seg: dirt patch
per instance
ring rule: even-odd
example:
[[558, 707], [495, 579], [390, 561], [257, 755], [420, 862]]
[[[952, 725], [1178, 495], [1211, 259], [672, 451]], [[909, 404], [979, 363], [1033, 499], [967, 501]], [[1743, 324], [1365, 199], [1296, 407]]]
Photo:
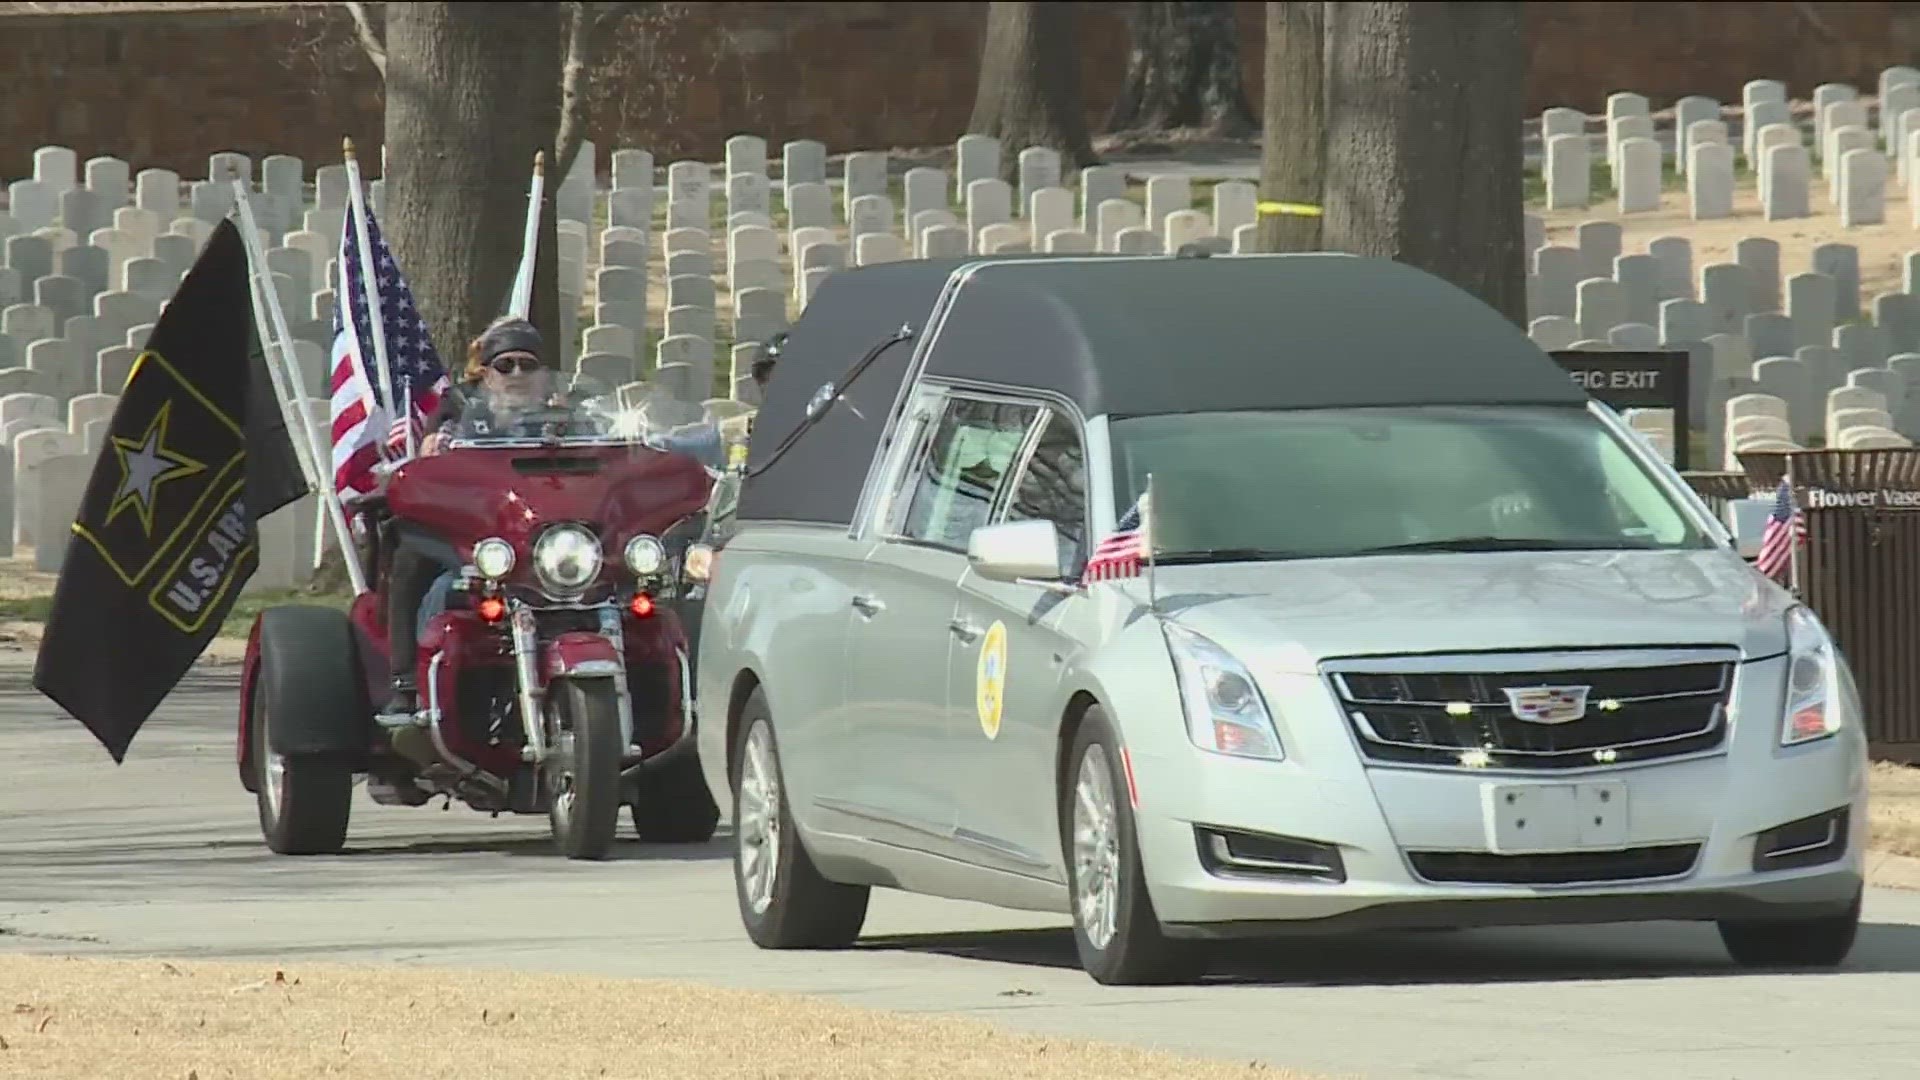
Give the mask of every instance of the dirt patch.
[[1622, 254], [1644, 254], [1650, 241], [1665, 236], [1682, 236], [1691, 242], [1695, 283], [1702, 268], [1713, 264], [1734, 262], [1734, 245], [1747, 237], [1773, 238], [1780, 246], [1781, 298], [1784, 306], [1786, 278], [1812, 269], [1812, 249], [1828, 242], [1855, 245], [1859, 253], [1862, 315], [1870, 316], [1875, 294], [1902, 291], [1904, 255], [1920, 247], [1912, 222], [1913, 209], [1903, 185], [1889, 180], [1883, 224], [1846, 228], [1841, 224], [1838, 208], [1830, 202], [1827, 183], [1819, 177], [1817, 164], [1809, 200], [1812, 217], [1767, 221], [1760, 206], [1757, 185], [1750, 177], [1736, 187], [1732, 217], [1692, 221], [1685, 189], [1664, 191], [1659, 210], [1621, 215], [1611, 194], [1584, 210], [1529, 210], [1544, 219], [1547, 243], [1578, 247], [1575, 229], [1584, 221], [1613, 221], [1622, 225]]
[[808, 998], [674, 984], [563, 976], [440, 972], [409, 967], [273, 966], [172, 961], [0, 956], [0, 1074], [62, 1080], [131, 1076], [202, 1080], [264, 1076], [350, 1076], [360, 1080], [464, 1080], [472, 1076], [858, 1078], [917, 1076], [1003, 1080], [1136, 1076], [1307, 1080], [1307, 1074], [1257, 1064], [1206, 1061], [1077, 1040], [1011, 1034], [971, 1020], [881, 1013]]
[[1870, 845], [1872, 849], [1909, 857], [1920, 857], [1920, 768], [1888, 762], [1874, 762], [1870, 770]]

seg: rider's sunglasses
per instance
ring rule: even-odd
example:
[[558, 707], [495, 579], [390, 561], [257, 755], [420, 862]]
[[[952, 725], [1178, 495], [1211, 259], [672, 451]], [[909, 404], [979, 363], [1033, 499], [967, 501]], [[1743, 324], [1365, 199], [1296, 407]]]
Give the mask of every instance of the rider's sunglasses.
[[539, 358], [527, 353], [506, 353], [493, 358], [486, 364], [495, 371], [503, 375], [513, 374], [517, 371], [533, 371], [541, 368], [544, 364]]

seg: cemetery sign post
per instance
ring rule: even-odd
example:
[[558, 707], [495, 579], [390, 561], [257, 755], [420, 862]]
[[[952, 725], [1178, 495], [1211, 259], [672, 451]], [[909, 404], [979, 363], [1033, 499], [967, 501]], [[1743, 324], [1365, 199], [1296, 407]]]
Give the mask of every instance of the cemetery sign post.
[[1689, 355], [1686, 351], [1647, 350], [1554, 350], [1549, 353], [1589, 395], [1614, 409], [1649, 408], [1673, 410], [1674, 468], [1683, 471], [1689, 468], [1690, 414]]

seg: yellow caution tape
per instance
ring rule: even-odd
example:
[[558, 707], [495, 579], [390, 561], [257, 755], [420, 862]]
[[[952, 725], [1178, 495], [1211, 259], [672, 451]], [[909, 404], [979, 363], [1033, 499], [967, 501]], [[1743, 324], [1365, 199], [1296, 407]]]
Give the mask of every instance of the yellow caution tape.
[[1323, 207], [1309, 204], [1272, 201], [1262, 201], [1257, 204], [1257, 212], [1262, 215], [1278, 215], [1316, 217], [1323, 216]]

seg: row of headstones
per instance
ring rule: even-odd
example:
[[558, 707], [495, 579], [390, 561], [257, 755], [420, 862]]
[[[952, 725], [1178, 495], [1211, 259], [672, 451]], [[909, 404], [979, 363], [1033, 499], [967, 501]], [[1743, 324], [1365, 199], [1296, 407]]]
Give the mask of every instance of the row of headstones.
[[[1920, 115], [1920, 69], [1894, 65], [1879, 76], [1877, 129], [1856, 88], [1841, 83], [1824, 83], [1813, 91], [1812, 147], [1801, 147], [1802, 131], [1794, 117], [1785, 82], [1761, 78], [1747, 82], [1742, 91], [1741, 156], [1760, 177], [1763, 201], [1771, 218], [1808, 216], [1806, 194], [1812, 157], [1822, 160], [1822, 177], [1831, 183], [1830, 198], [1845, 214], [1871, 214], [1874, 202], [1883, 202], [1888, 156], [1895, 159], [1894, 173], [1906, 184]], [[1714, 98], [1694, 94], [1677, 100], [1671, 129], [1675, 170], [1688, 177], [1695, 218], [1730, 215], [1734, 161], [1722, 104]], [[1644, 212], [1658, 207], [1662, 164], [1668, 152], [1658, 140], [1647, 97], [1623, 91], [1608, 96], [1602, 145], [1622, 213]], [[1591, 148], [1585, 112], [1562, 107], [1545, 110], [1539, 120], [1548, 208], [1583, 208], [1591, 202]], [[1887, 155], [1863, 155], [1846, 164], [1853, 151], [1885, 145]], [[1776, 181], [1781, 185], [1772, 197], [1767, 193]]]
[[[1908, 389], [1898, 384], [1888, 391], [1852, 384], [1831, 390], [1827, 395], [1824, 446], [1842, 449], [1865, 449], [1913, 446], [1913, 440], [1895, 430], [1895, 411], [1902, 406], [1891, 397]], [[1739, 452], [1804, 449], [1807, 441], [1795, 433], [1795, 401], [1763, 390], [1733, 395], [1725, 404], [1727, 443], [1722, 468], [1737, 471]], [[1900, 356], [1904, 366], [1920, 373], [1920, 354]]]

